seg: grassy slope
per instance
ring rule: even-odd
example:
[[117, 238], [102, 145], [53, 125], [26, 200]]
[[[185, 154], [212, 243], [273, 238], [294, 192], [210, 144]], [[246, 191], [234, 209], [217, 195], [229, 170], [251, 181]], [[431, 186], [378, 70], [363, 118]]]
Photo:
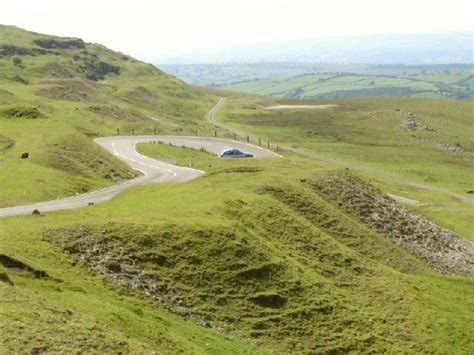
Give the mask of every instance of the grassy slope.
[[[61, 42], [69, 39], [39, 35], [10, 26], [0, 26], [0, 46], [14, 45], [18, 54], [0, 54], [0, 125], [1, 139], [11, 143], [0, 146], [0, 184], [2, 188], [0, 196], [0, 207], [67, 196], [99, 188], [131, 177], [135, 175], [120, 161], [100, 150], [90, 139], [97, 136], [117, 134], [118, 128], [121, 134], [160, 133], [184, 133], [205, 132], [209, 129], [202, 118], [215, 100], [212, 96], [187, 85], [149, 65], [96, 44], [85, 44], [83, 48], [42, 48], [33, 41], [40, 39], [55, 40]], [[119, 74], [109, 73], [96, 80], [87, 80], [92, 69], [84, 69], [88, 64], [101, 62], [121, 68]], [[20, 160], [20, 154], [29, 151], [30, 159]], [[22, 63], [18, 66], [13, 63], [13, 58], [20, 58]]]
[[[473, 103], [469, 101], [463, 102], [426, 99], [364, 99], [337, 101], [316, 101], [312, 103], [339, 103], [338, 107], [321, 110], [293, 110], [275, 111], [262, 109], [277, 103], [272, 99], [241, 97], [236, 96], [228, 100], [218, 115], [220, 120], [254, 136], [261, 136], [264, 141], [268, 139], [274, 144], [279, 142], [324, 156], [373, 168], [416, 181], [440, 187], [469, 196], [467, 192], [473, 190], [474, 170], [472, 115]], [[365, 175], [389, 193], [420, 201], [421, 204], [413, 208], [469, 239], [474, 240], [474, 213], [471, 206], [439, 193], [412, 188], [368, 174]], [[422, 126], [426, 126], [432, 130], [405, 131], [399, 127], [407, 119], [403, 112], [414, 112], [417, 116], [417, 122]], [[450, 145], [460, 144], [466, 151], [455, 153], [440, 148], [435, 142], [446, 143]], [[294, 104], [298, 101], [282, 101], [286, 103]]]
[[[472, 188], [474, 165], [474, 146], [472, 124], [473, 102], [440, 101], [429, 99], [367, 99], [321, 102], [313, 102], [305, 101], [305, 103], [335, 103], [340, 106], [328, 109], [307, 110], [303, 109], [281, 110], [263, 110], [267, 107], [276, 103], [270, 100], [255, 98], [251, 104], [249, 97], [239, 98], [230, 98], [226, 105], [218, 115], [222, 121], [246, 130], [254, 135], [261, 136], [265, 141], [269, 138], [273, 142], [289, 143], [296, 147], [319, 153], [323, 155], [373, 167], [415, 180], [447, 188], [460, 193], [465, 193]], [[406, 112], [416, 113], [418, 124], [422, 127], [414, 132], [400, 128], [406, 120]], [[440, 143], [454, 147], [459, 144], [465, 151], [460, 153], [440, 148]], [[298, 101], [286, 101], [290, 104], [298, 104]]]
[[[56, 319], [72, 318], [71, 322], [81, 330], [69, 345], [52, 336], [49, 348], [79, 346], [81, 334], [89, 337], [90, 329], [105, 340], [82, 343], [83, 349], [128, 349], [133, 351], [157, 347], [165, 350], [175, 342], [180, 346], [189, 346], [187, 335], [192, 326], [147, 304], [148, 296], [140, 301], [117, 295], [117, 289], [104, 286], [98, 277], [87, 274], [84, 269], [87, 265], [110, 281], [119, 273], [103, 260], [110, 260], [123, 265], [129, 258], [155, 282], [162, 304], [174, 312], [208, 325], [245, 342], [238, 344], [196, 329], [197, 350], [204, 341], [214, 348], [225, 345], [240, 353], [249, 342], [269, 352], [298, 351], [440, 351], [472, 351], [472, 320], [468, 312], [472, 307], [472, 278], [450, 277], [434, 274], [423, 263], [311, 191], [300, 182], [305, 179], [316, 181], [334, 168], [328, 165], [294, 157], [270, 160], [225, 161], [208, 154], [165, 145], [142, 145], [139, 150], [157, 158], [168, 153], [180, 164], [204, 168], [210, 172], [196, 181], [182, 185], [149, 186], [130, 191], [103, 205], [33, 217], [6, 219], [0, 225], [0, 246], [10, 255], [48, 273], [64, 282], [31, 280], [7, 270], [15, 286], [0, 284], [6, 299], [12, 300], [17, 296], [34, 298], [34, 306], [20, 313], [22, 322], [40, 336], [53, 331], [56, 327], [46, 325], [40, 329], [32, 325], [36, 312], [42, 309]], [[125, 334], [131, 337], [114, 347], [108, 340]], [[4, 321], [13, 334], [19, 334], [19, 327], [5, 316]], [[67, 251], [78, 264], [73, 266], [61, 250]], [[7, 308], [2, 311], [20, 317], [15, 309]], [[122, 292], [135, 294], [135, 289], [124, 287]], [[22, 349], [10, 341], [7, 349]], [[164, 334], [154, 332], [166, 323]], [[42, 342], [32, 337], [30, 346]]]

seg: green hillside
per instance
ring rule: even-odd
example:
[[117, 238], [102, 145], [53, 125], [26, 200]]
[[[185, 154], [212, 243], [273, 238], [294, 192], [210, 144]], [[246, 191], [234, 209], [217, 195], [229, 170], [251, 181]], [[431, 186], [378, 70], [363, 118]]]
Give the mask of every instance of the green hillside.
[[[143, 63], [123, 54], [111, 51], [101, 45], [85, 43], [79, 39], [46, 36], [21, 30], [11, 26], [0, 26], [0, 184], [2, 191], [0, 198], [0, 207], [73, 195], [102, 187], [128, 179], [137, 175], [121, 162], [101, 151], [90, 139], [102, 135], [154, 133], [193, 134], [197, 131], [205, 133], [207, 128], [203, 120], [204, 115], [215, 100], [212, 96], [185, 84], [179, 80], [162, 72], [151, 65]], [[19, 157], [25, 152], [29, 152], [29, 158], [23, 160]]]
[[[438, 186], [468, 196], [472, 172], [472, 102], [417, 99], [341, 100], [336, 107], [323, 110], [273, 111], [265, 107], [292, 102], [241, 94], [228, 99], [216, 118], [233, 128], [270, 141], [272, 150], [278, 144], [282, 158], [227, 160], [202, 151], [162, 144], [141, 144], [136, 147], [141, 154], [206, 171], [202, 177], [184, 184], [151, 184], [126, 191], [106, 203], [52, 213], [0, 219], [0, 353], [194, 353], [198, 354], [319, 353], [369, 352], [374, 353], [473, 353], [474, 291], [472, 205], [437, 191], [427, 191], [295, 153], [298, 149], [352, 162]], [[207, 122], [207, 112], [216, 104], [219, 92], [193, 87], [151, 66], [117, 52], [76, 39], [41, 35], [2, 25], [0, 35], [0, 207], [72, 195], [132, 178], [136, 173], [101, 149], [91, 140], [98, 136], [145, 133], [234, 136]], [[421, 205], [402, 205], [386, 193], [420, 200]], [[420, 129], [411, 130], [413, 114]], [[28, 151], [28, 159], [19, 156]]]

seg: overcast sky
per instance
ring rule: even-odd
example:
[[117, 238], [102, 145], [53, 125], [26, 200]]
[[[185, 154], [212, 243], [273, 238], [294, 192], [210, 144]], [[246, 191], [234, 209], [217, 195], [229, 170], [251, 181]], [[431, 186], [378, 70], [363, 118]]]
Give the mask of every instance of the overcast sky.
[[0, 8], [0, 23], [15, 25], [26, 29], [49, 34], [79, 37], [89, 42], [96, 42], [146, 60], [176, 57], [195, 51], [201, 51], [222, 46], [234, 46], [263, 42], [274, 42], [317, 37], [393, 33], [424, 33], [474, 30], [474, 0], [279, 0], [81, 0], [2, 0]]

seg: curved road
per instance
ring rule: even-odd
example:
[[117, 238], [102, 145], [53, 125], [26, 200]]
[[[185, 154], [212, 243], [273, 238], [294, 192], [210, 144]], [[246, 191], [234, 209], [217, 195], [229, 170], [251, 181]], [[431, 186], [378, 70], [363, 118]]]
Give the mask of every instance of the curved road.
[[126, 162], [134, 169], [140, 171], [143, 175], [135, 179], [96, 191], [61, 199], [27, 205], [0, 209], [0, 217], [5, 217], [31, 214], [36, 209], [42, 213], [60, 210], [71, 209], [87, 206], [91, 203], [96, 204], [106, 202], [121, 192], [137, 186], [152, 183], [183, 183], [194, 179], [202, 175], [203, 171], [190, 168], [176, 166], [169, 163], [146, 157], [136, 152], [135, 147], [136, 143], [145, 143], [157, 141], [198, 149], [204, 148], [208, 151], [216, 154], [223, 149], [232, 148], [239, 149], [251, 153], [256, 157], [277, 157], [278, 155], [272, 152], [250, 144], [234, 141], [214, 138], [174, 136], [119, 136], [99, 138], [94, 141], [108, 151]]

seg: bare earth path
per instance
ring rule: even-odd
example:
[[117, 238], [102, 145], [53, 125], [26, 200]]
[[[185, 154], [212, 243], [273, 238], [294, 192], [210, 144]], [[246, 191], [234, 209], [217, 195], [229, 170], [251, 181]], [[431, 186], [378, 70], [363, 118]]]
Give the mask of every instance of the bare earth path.
[[[319, 155], [315, 153], [292, 147], [282, 144], [278, 145], [285, 150], [293, 152], [313, 159], [322, 161], [346, 167], [358, 171], [360, 171], [404, 185], [435, 192], [440, 192], [454, 197], [462, 201], [470, 204], [474, 204], [474, 198], [467, 197], [438, 187], [426, 184], [415, 182], [408, 179], [377, 170], [369, 167], [358, 165], [341, 160], [331, 158]], [[225, 98], [220, 98], [218, 102], [208, 114], [208, 121], [216, 126], [236, 134], [242, 137], [246, 137], [248, 134], [231, 126], [222, 123], [216, 120], [216, 113], [225, 104]]]
[[255, 157], [275, 157], [279, 155], [256, 146], [245, 143], [222, 139], [201, 137], [167, 136], [115, 136], [95, 139], [95, 142], [105, 149], [126, 162], [134, 169], [141, 171], [143, 175], [133, 180], [99, 190], [66, 198], [22, 206], [18, 206], [0, 209], [0, 218], [4, 217], [30, 214], [36, 209], [42, 213], [46, 212], [84, 207], [91, 203], [96, 204], [106, 202], [121, 192], [137, 186], [153, 183], [181, 183], [189, 181], [201, 176], [205, 172], [198, 170], [184, 167], [180, 167], [158, 160], [146, 157], [136, 152], [135, 147], [136, 143], [145, 143], [155, 141], [161, 141], [166, 143], [198, 149], [203, 148], [212, 153], [217, 153], [223, 149], [233, 148], [252, 153]]

